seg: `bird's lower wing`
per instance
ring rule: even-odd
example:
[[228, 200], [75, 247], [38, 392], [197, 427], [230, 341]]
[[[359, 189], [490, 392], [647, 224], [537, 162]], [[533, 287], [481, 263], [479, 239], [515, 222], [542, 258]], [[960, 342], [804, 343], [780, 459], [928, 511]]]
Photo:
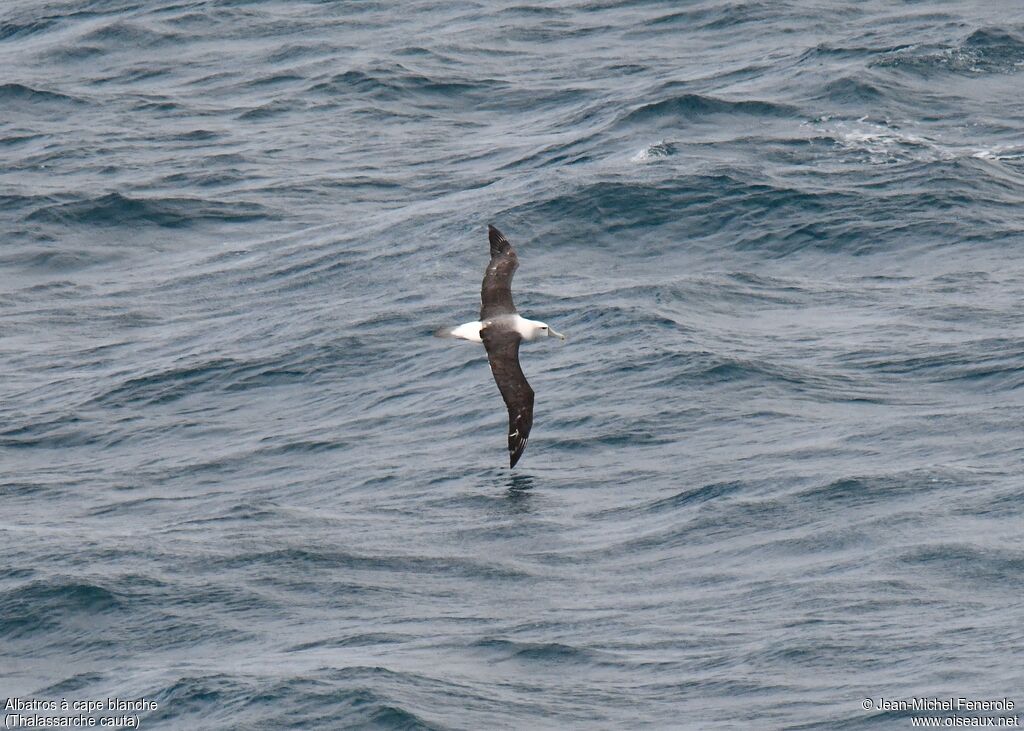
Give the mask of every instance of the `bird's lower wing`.
[[525, 449], [532, 425], [534, 398], [534, 392], [527, 381], [519, 363], [518, 354], [521, 337], [517, 331], [485, 326], [480, 332], [487, 352], [492, 374], [508, 409], [509, 417], [508, 447], [510, 455], [510, 467], [514, 467]]

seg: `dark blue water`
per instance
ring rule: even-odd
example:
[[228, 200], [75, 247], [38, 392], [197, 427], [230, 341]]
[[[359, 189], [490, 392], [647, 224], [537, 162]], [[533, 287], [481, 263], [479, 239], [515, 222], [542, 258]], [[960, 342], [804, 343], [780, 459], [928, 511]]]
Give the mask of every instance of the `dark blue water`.
[[[1021, 410], [1024, 402], [1024, 6], [1017, 2], [562, 2], [542, 4], [105, 0], [6, 1], [0, 20], [0, 695], [42, 699], [149, 698], [159, 710], [141, 714], [142, 729], [910, 728], [910, 713], [861, 709], [862, 699], [960, 696], [1024, 701], [1024, 637]], [[523, 366], [537, 394], [534, 431], [519, 467], [507, 470], [504, 409], [480, 346], [431, 338], [434, 328], [475, 319], [491, 222], [519, 248], [518, 307], [570, 336], [523, 346]]]

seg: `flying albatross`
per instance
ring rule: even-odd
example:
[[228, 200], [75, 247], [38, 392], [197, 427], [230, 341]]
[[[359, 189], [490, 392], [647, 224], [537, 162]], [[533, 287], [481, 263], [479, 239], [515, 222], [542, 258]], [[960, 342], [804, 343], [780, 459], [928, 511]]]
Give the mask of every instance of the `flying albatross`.
[[495, 226], [488, 226], [491, 259], [482, 281], [480, 319], [452, 328], [447, 328], [437, 331], [438, 336], [456, 338], [484, 344], [492, 374], [508, 409], [509, 419], [508, 448], [510, 455], [510, 468], [515, 466], [526, 447], [533, 420], [534, 392], [527, 381], [519, 362], [519, 346], [522, 341], [552, 336], [565, 340], [565, 336], [553, 330], [546, 323], [521, 317], [514, 306], [511, 290], [512, 279], [518, 267], [518, 257], [511, 244]]

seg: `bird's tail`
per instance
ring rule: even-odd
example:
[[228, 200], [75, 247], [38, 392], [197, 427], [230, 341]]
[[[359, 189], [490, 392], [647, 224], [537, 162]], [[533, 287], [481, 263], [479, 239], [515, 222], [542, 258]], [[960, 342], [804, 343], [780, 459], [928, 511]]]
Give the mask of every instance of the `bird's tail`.
[[440, 328], [434, 331], [434, 336], [441, 338], [455, 338], [457, 337], [454, 333], [455, 328], [449, 326]]

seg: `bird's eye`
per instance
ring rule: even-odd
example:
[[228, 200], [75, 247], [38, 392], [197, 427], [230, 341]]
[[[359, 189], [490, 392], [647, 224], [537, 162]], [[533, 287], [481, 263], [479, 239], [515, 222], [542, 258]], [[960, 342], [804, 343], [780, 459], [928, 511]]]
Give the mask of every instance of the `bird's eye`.
[[548, 329], [548, 326], [542, 326], [541, 329], [546, 330]]

